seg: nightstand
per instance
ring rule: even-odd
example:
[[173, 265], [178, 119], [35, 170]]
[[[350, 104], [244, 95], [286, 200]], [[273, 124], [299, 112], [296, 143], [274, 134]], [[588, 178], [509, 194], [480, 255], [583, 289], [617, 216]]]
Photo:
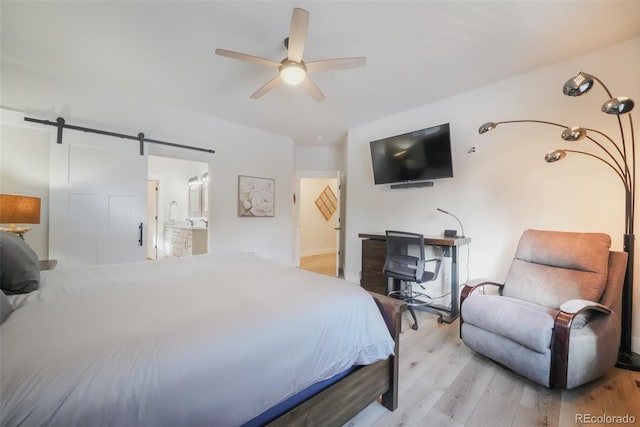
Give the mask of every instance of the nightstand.
[[53, 270], [57, 264], [57, 260], [41, 260], [39, 261], [40, 271], [47, 270]]

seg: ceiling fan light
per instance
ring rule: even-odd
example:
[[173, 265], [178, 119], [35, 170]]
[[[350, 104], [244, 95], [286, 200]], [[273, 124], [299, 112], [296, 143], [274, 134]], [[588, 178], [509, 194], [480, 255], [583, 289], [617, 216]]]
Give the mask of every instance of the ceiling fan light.
[[306, 77], [306, 71], [305, 67], [301, 64], [293, 62], [290, 62], [282, 65], [280, 69], [280, 76], [283, 81], [288, 84], [293, 85], [297, 85], [301, 83]]

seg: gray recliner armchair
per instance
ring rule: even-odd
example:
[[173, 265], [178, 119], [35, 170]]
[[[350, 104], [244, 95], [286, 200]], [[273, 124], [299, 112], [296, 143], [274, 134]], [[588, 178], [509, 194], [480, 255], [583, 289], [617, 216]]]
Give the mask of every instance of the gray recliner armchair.
[[[627, 259], [627, 253], [610, 251], [610, 236], [600, 233], [581, 233], [527, 230], [523, 234], [504, 283], [485, 281], [469, 284], [462, 289], [460, 334], [465, 345], [513, 371], [535, 382], [548, 387], [573, 388], [602, 376], [616, 363], [620, 339], [620, 323], [621, 297]], [[485, 294], [477, 291], [487, 285], [497, 286], [498, 294]]]

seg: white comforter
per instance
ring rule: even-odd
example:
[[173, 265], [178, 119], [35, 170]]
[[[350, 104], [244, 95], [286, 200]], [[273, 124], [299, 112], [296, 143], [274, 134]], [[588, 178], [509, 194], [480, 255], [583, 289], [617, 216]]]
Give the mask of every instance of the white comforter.
[[355, 364], [369, 364], [393, 354], [393, 343], [374, 301], [362, 288], [344, 281], [288, 267], [247, 254], [223, 254], [147, 262], [44, 272], [41, 289], [14, 303], [20, 305], [0, 328], [0, 412], [3, 425], [118, 426], [234, 426], [248, 420], [280, 401], [318, 381], [332, 376]]

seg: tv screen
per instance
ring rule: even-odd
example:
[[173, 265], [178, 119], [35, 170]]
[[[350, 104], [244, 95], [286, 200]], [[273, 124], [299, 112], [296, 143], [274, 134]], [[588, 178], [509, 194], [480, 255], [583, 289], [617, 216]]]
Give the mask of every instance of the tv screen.
[[375, 184], [383, 184], [429, 180], [433, 179], [453, 177], [449, 124], [444, 124], [370, 142], [370, 146]]

